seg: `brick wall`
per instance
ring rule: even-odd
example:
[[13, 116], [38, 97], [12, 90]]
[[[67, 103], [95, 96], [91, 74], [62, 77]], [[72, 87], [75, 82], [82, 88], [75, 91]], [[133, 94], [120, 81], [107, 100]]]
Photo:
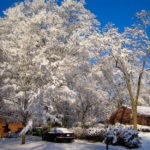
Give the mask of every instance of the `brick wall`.
[[[107, 123], [112, 124], [114, 124], [118, 122], [122, 124], [132, 124], [133, 122], [132, 116], [132, 112], [131, 109], [128, 108], [124, 106], [123, 106], [117, 110], [113, 113], [112, 114], [108, 120], [107, 119]], [[146, 115], [144, 115], [138, 114], [137, 120], [138, 118], [138, 124], [143, 125], [145, 125], [150, 126], [150, 116]]]
[[20, 131], [23, 127], [24, 126], [20, 123], [11, 123], [8, 125], [8, 129], [9, 128], [11, 132], [15, 132]]
[[[6, 119], [4, 118], [0, 118], [0, 138], [6, 137], [8, 133], [7, 132], [5, 128], [7, 124], [6, 123]], [[21, 130], [22, 130], [23, 127], [22, 123], [10, 123], [9, 122], [8, 127], [11, 132], [17, 132]]]

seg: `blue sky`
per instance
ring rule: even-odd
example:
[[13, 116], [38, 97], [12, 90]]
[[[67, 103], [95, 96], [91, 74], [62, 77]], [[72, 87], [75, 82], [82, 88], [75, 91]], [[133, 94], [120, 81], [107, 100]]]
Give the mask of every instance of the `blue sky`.
[[[86, 8], [95, 14], [96, 18], [101, 22], [102, 26], [103, 26], [109, 22], [114, 23], [116, 27], [118, 27], [120, 31], [123, 31], [123, 28], [127, 26], [131, 26], [131, 25], [133, 22], [133, 18], [135, 13], [140, 11], [143, 9], [150, 11], [150, 0], [85, 0], [86, 2]], [[19, 2], [24, 0], [0, 0], [0, 16], [4, 16], [3, 15], [2, 11], [6, 10], [9, 7], [14, 5], [14, 3]]]

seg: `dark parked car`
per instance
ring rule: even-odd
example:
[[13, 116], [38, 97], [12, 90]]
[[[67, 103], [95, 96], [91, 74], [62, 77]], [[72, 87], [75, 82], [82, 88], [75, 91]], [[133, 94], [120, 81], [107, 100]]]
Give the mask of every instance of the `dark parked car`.
[[68, 128], [52, 128], [51, 130], [43, 133], [42, 136], [42, 140], [46, 140], [58, 142], [66, 141], [69, 142], [73, 142], [73, 141], [75, 138], [75, 134], [67, 129]]

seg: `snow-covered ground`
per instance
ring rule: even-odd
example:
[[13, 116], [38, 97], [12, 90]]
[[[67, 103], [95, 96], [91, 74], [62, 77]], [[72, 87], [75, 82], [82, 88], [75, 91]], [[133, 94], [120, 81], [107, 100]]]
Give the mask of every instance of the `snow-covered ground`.
[[142, 138], [142, 144], [141, 148], [138, 149], [140, 150], [149, 150], [150, 148], [150, 132], [140, 132], [139, 136]]
[[[75, 142], [71, 143], [56, 143], [44, 141], [42, 141], [40, 137], [38, 137], [28, 136], [26, 139], [26, 144], [22, 145], [19, 143], [21, 143], [21, 139], [20, 138], [2, 139], [0, 139], [0, 150], [105, 150], [106, 148], [105, 144], [101, 143], [93, 143], [85, 141], [76, 140]], [[140, 133], [140, 135], [142, 138], [142, 147], [138, 148], [138, 150], [149, 150], [150, 146], [150, 133]], [[126, 150], [126, 148], [119, 146], [109, 146], [109, 150]]]

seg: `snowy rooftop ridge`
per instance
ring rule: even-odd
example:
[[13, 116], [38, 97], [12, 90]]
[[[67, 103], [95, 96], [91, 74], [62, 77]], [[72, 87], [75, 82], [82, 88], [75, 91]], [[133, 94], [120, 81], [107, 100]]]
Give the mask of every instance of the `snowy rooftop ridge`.
[[150, 117], [150, 107], [146, 106], [138, 106], [138, 113], [140, 114], [149, 115]]
[[[139, 114], [145, 115], [149, 115], [150, 117], [150, 106], [138, 106], [137, 109]], [[124, 105], [126, 107], [130, 109], [131, 109], [131, 107]]]

